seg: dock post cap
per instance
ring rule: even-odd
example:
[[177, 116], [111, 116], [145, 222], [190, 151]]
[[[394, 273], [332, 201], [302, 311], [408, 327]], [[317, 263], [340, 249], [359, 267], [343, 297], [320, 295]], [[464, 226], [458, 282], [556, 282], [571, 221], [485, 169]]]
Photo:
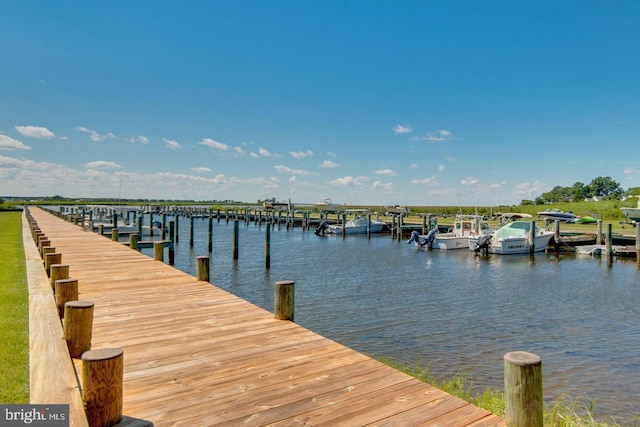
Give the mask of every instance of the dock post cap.
[[535, 365], [541, 365], [541, 358], [535, 354], [523, 351], [515, 351], [507, 353], [504, 357], [504, 361], [514, 365], [520, 366]]
[[284, 281], [279, 281], [275, 282], [275, 285], [280, 286], [293, 285], [295, 282], [291, 280], [282, 280]]
[[81, 360], [89, 362], [94, 361], [103, 361], [113, 359], [119, 357], [123, 354], [123, 350], [119, 348], [100, 348], [102, 349], [90, 350], [83, 352], [81, 356]]
[[78, 301], [69, 301], [65, 303], [65, 307], [66, 306], [77, 308], [87, 308], [92, 307], [94, 306], [94, 302], [85, 300], [80, 300]]

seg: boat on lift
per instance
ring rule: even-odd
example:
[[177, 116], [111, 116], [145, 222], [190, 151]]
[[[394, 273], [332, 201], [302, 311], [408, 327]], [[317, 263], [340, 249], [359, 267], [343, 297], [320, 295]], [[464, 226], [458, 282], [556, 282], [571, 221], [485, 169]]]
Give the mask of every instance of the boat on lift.
[[552, 221], [558, 220], [562, 222], [573, 222], [577, 217], [574, 213], [570, 212], [565, 212], [558, 209], [550, 209], [552, 210], [547, 210], [536, 213], [542, 219]]

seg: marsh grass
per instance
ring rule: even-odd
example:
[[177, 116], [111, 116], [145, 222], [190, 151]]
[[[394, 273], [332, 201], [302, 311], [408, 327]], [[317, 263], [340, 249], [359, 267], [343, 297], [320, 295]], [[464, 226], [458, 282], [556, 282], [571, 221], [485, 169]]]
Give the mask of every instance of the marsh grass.
[[[481, 390], [475, 388], [467, 375], [457, 374], [449, 379], [439, 381], [430, 375], [428, 367], [424, 367], [420, 359], [412, 365], [404, 364], [388, 358], [381, 358], [381, 362], [402, 372], [441, 389], [450, 394], [491, 412], [499, 416], [505, 417], [504, 393], [496, 389], [488, 388]], [[569, 399], [564, 397], [558, 401], [545, 405], [543, 416], [545, 426], [554, 427], [619, 427], [623, 426], [612, 420], [608, 421], [596, 420], [593, 415], [594, 401], [589, 401], [585, 404], [584, 400], [579, 398]], [[637, 420], [632, 426], [639, 426]]]
[[28, 318], [28, 293], [26, 275], [26, 268], [22, 237], [21, 212], [15, 212], [0, 212], [0, 343], [0, 372], [2, 372], [2, 385], [0, 389], [0, 403], [7, 404], [29, 403]]

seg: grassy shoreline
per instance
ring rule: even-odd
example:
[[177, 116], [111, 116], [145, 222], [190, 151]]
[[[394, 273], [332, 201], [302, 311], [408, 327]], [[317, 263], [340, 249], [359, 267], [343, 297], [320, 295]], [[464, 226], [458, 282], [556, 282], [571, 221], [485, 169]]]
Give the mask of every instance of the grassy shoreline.
[[0, 390], [0, 402], [4, 404], [21, 404], [29, 402], [29, 365], [28, 352], [29, 348], [28, 325], [29, 310], [28, 305], [28, 290], [26, 274], [26, 264], [22, 236], [22, 211], [0, 212], [0, 228], [2, 235], [0, 242], [0, 305], [2, 314], [0, 318], [0, 340], [3, 344], [0, 348], [0, 370], [3, 374], [3, 381]]

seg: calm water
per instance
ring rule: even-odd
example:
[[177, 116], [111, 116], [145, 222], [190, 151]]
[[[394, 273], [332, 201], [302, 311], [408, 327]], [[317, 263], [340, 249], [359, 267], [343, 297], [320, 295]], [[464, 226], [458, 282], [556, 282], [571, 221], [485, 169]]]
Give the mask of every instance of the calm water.
[[[264, 269], [264, 227], [240, 224], [239, 259], [235, 264], [232, 259], [232, 223], [213, 221], [214, 248], [211, 257], [211, 283], [273, 312], [274, 282], [293, 279], [296, 283], [295, 319], [297, 323], [363, 353], [376, 357], [388, 357], [412, 364], [418, 359], [437, 378], [448, 378], [457, 373], [468, 374], [474, 386], [503, 389], [503, 355], [510, 351], [521, 350], [535, 353], [542, 358], [545, 401], [564, 396], [567, 403], [578, 396], [586, 404], [592, 398], [595, 402], [595, 414], [599, 417], [614, 416], [618, 422], [631, 423], [640, 417], [640, 271], [634, 261], [616, 261], [609, 267], [605, 259], [568, 255], [536, 254], [535, 258], [524, 256], [477, 256], [471, 251], [424, 251], [402, 242], [392, 241], [388, 235], [321, 238], [297, 228], [292, 231], [276, 228], [271, 231], [271, 270]], [[196, 255], [207, 255], [207, 220], [195, 219], [195, 248], [189, 248], [189, 221], [181, 219], [175, 267], [196, 276]]]

